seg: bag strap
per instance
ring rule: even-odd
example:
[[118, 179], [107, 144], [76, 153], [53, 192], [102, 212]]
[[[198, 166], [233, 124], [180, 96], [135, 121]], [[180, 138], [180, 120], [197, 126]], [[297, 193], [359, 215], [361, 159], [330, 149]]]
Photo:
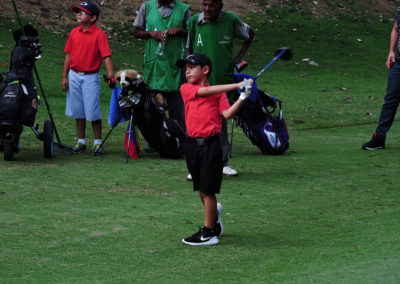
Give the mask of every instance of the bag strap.
[[[282, 101], [275, 98], [276, 97], [270, 96], [273, 100], [279, 104], [279, 119], [282, 120], [283, 116], [283, 114]], [[269, 115], [272, 116], [272, 113], [268, 111], [268, 109], [263, 107], [263, 105], [262, 107], [263, 111]], [[259, 100], [261, 104], [262, 105], [261, 99], [259, 97]]]

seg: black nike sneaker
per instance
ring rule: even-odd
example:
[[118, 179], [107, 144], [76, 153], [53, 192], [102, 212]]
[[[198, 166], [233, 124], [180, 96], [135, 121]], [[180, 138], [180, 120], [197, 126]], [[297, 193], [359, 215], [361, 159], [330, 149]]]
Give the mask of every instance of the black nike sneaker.
[[210, 245], [214, 245], [218, 244], [219, 241], [216, 235], [213, 230], [211, 230], [205, 227], [203, 227], [196, 233], [189, 237], [182, 240], [182, 242], [186, 244], [195, 246]]

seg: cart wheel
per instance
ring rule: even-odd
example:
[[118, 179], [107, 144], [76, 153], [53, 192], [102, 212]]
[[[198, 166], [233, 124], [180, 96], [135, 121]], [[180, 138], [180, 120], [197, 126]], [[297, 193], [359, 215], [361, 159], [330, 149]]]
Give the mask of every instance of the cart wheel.
[[53, 127], [51, 121], [47, 120], [44, 124], [43, 141], [44, 157], [47, 158], [51, 158], [54, 156], [53, 139]]
[[7, 161], [13, 161], [14, 159], [13, 143], [4, 143], [4, 160]]

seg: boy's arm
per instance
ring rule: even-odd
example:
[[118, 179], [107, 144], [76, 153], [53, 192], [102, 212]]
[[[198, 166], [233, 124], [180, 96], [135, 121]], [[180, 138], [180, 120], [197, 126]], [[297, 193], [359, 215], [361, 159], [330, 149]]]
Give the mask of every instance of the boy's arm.
[[235, 83], [231, 84], [219, 85], [204, 87], [199, 88], [196, 94], [196, 96], [202, 97], [203, 96], [209, 96], [224, 93], [235, 90], [239, 89], [244, 85], [246, 84], [246, 81], [241, 81], [243, 82]]
[[108, 85], [112, 90], [114, 88], [116, 84], [116, 80], [114, 76], [114, 68], [112, 63], [111, 56], [108, 56], [104, 58], [104, 60], [105, 64], [108, 75], [108, 77], [103, 76], [104, 80]]
[[109, 78], [114, 78], [114, 69], [111, 58], [112, 57], [108, 56], [104, 58], [104, 61], [108, 75]]
[[225, 110], [222, 112], [222, 116], [226, 119], [230, 119], [231, 118], [238, 112], [244, 101], [245, 100], [243, 100], [239, 98], [229, 109]]
[[71, 56], [70, 54], [66, 54], [64, 64], [62, 80], [62, 90], [66, 92], [68, 89], [68, 75], [70, 67]]
[[233, 117], [239, 110], [243, 103], [249, 96], [251, 94], [252, 86], [253, 81], [251, 79], [249, 80], [245, 80], [246, 84], [242, 89], [241, 92], [241, 94], [238, 99], [230, 108], [223, 111], [222, 110], [222, 115], [225, 119], [229, 119]]

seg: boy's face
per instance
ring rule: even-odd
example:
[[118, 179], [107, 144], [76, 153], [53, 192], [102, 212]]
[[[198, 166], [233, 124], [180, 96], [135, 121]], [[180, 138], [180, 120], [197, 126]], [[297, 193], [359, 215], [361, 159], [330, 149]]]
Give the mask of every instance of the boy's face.
[[193, 84], [197, 84], [202, 82], [203, 80], [207, 78], [207, 75], [209, 71], [209, 67], [207, 66], [202, 67], [199, 65], [188, 64], [190, 63], [186, 64], [186, 70], [185, 74], [188, 81]]
[[82, 25], [86, 25], [94, 23], [96, 19], [96, 16], [91, 16], [87, 13], [83, 11], [80, 11], [76, 13], [77, 22]]

